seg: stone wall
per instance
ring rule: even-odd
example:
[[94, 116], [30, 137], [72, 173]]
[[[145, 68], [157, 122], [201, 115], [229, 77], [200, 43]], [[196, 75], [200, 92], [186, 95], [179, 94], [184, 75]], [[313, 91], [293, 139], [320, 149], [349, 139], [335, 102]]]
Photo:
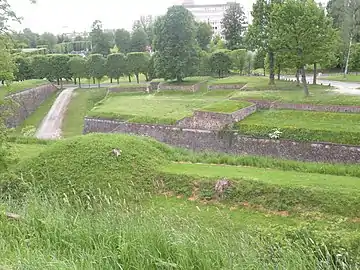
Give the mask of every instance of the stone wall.
[[108, 90], [110, 93], [123, 92], [147, 92], [148, 88], [147, 86], [138, 86], [136, 87], [112, 87], [108, 88]]
[[187, 85], [181, 84], [179, 85], [172, 83], [171, 84], [162, 82], [159, 84], [158, 85], [158, 89], [156, 89], [160, 91], [173, 90], [178, 90], [183, 91], [196, 92], [200, 90], [202, 85], [207, 82], [202, 82], [192, 85]]
[[235, 112], [229, 114], [223, 113], [210, 112], [202, 111], [195, 111], [193, 116], [184, 118], [177, 122], [176, 126], [184, 128], [198, 129], [213, 130], [218, 130], [222, 129], [227, 126], [244, 119], [245, 118], [256, 111], [256, 105], [253, 105], [246, 108], [241, 109]]
[[325, 105], [303, 104], [283, 103], [279, 102], [266, 100], [256, 100], [248, 99], [245, 101], [251, 102], [256, 104], [258, 109], [289, 109], [294, 110], [311, 111], [332, 112], [355, 113], [360, 113], [360, 106], [356, 106], [336, 105]]
[[6, 125], [10, 128], [18, 126], [20, 124], [30, 115], [53, 93], [58, 90], [56, 86], [52, 84], [48, 84], [34, 88], [10, 95], [6, 97], [6, 105], [3, 105], [0, 109], [2, 112], [6, 111], [8, 115], [5, 120]]
[[225, 89], [232, 89], [236, 90], [234, 89], [240, 90], [246, 85], [244, 84], [217, 84], [213, 85], [209, 85], [208, 87], [208, 90], [212, 90]]
[[181, 147], [198, 151], [205, 151], [222, 152], [231, 154], [244, 155], [265, 156], [302, 161], [323, 162], [360, 163], [360, 147], [351, 146], [326, 143], [319, 143], [297, 142], [282, 140], [259, 139], [242, 136], [232, 132], [222, 132], [206, 130], [186, 129], [173, 126], [157, 125], [141, 124], [120, 122], [98, 119], [86, 118], [83, 133], [99, 132], [110, 133], [124, 133], [150, 136], [161, 142], [177, 147]]

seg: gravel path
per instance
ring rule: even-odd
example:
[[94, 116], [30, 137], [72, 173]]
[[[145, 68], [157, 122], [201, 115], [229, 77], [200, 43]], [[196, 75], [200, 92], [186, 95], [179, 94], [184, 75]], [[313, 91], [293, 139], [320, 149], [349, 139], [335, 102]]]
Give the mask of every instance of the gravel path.
[[61, 92], [57, 98], [46, 116], [43, 120], [40, 126], [37, 131], [35, 136], [40, 139], [59, 139], [61, 136], [61, 127], [65, 112], [70, 101], [73, 91], [78, 87], [70, 87], [72, 88], [67, 88]]
[[[347, 82], [335, 81], [323, 79], [321, 79], [321, 76], [317, 78], [317, 84], [320, 84], [329, 85], [329, 84], [335, 88], [334, 91], [347, 95], [360, 95], [360, 83], [352, 82]], [[291, 76], [282, 76], [283, 80], [285, 78], [293, 80], [296, 80], [296, 78]], [[312, 83], [313, 79], [313, 76], [307, 76], [307, 81], [311, 83]]]

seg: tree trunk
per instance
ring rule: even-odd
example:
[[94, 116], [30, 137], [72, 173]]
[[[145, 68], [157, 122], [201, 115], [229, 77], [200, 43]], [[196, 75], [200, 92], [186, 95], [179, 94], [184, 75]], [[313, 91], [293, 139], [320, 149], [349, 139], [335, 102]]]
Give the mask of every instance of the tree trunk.
[[138, 85], [139, 83], [139, 74], [135, 74]]
[[313, 85], [316, 85], [317, 83], [317, 65], [318, 64], [314, 63], [313, 72]]
[[304, 90], [304, 93], [306, 97], [309, 96], [308, 86], [307, 83], [306, 78], [305, 67], [303, 67], [305, 66], [301, 67], [301, 72], [302, 82]]
[[274, 72], [275, 61], [274, 52], [270, 51], [269, 52], [268, 54], [269, 58], [269, 67], [270, 71], [269, 80], [269, 85], [275, 85], [275, 70]]
[[117, 78], [117, 84], [119, 84], [119, 78]]
[[131, 75], [128, 75], [128, 78], [130, 84], [131, 82]]
[[75, 86], [77, 83], [77, 79], [78, 78], [74, 77], [74, 82]]
[[264, 76], [266, 76], [266, 70], [264, 66], [263, 71]]
[[280, 80], [281, 74], [281, 67], [282, 66], [278, 65], [278, 75], [277, 73], [278, 80]]
[[60, 83], [60, 89], [63, 90], [63, 80], [61, 78]]
[[79, 88], [81, 88], [81, 80], [79, 76], [78, 80], [79, 84]]
[[110, 81], [111, 85], [113, 82], [113, 78], [111, 76]]
[[98, 79], [98, 88], [100, 88], [100, 79]]
[[344, 78], [345, 78], [348, 72], [349, 61], [351, 52], [352, 40], [352, 36], [350, 36], [349, 46], [347, 55], [345, 67], [344, 74]]
[[300, 77], [299, 79], [300, 73], [300, 69], [297, 69], [296, 74], [297, 85], [299, 88], [300, 84]]
[[145, 73], [145, 77], [147, 82], [149, 81], [149, 77], [147, 73]]
[[[220, 79], [221, 77], [221, 71], [219, 69], [218, 73]], [[240, 74], [241, 76], [241, 73]]]
[[60, 81], [58, 77], [57, 80], [57, 85], [60, 85]]
[[94, 76], [93, 79], [93, 84], [97, 83], [96, 82]]

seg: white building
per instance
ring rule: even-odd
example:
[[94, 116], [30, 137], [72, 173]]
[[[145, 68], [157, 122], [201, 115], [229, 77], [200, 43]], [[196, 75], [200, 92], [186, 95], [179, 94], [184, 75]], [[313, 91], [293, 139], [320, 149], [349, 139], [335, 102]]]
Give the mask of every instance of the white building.
[[[195, 16], [196, 21], [209, 23], [213, 30], [214, 36], [218, 35], [224, 38], [222, 34], [223, 29], [221, 24], [221, 20], [223, 19], [225, 11], [230, 5], [235, 2], [230, 2], [223, 4], [218, 4], [198, 5], [194, 3], [194, 0], [183, 0], [183, 6], [191, 12]], [[244, 12], [248, 19], [249, 17], [248, 12]]]

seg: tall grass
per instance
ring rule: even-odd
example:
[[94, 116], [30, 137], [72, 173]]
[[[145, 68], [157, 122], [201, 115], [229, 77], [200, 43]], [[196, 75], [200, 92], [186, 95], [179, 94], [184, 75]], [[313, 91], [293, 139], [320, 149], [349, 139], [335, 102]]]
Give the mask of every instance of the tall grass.
[[[100, 193], [85, 200], [79, 199], [69, 203], [66, 193], [60, 197], [54, 194], [42, 194], [33, 189], [21, 205], [10, 200], [3, 202], [3, 206], [23, 214], [22, 220], [12, 222], [0, 217], [0, 252], [1, 256], [0, 267], [22, 269], [187, 269], [350, 269], [350, 263], [340, 257], [335, 259], [325, 246], [316, 244], [307, 239], [297, 242], [285, 240], [279, 241], [257, 233], [253, 230], [246, 231], [234, 229], [234, 224], [229, 223], [224, 226], [209, 226], [199, 218], [190, 217], [180, 208], [166, 212], [157, 205], [146, 204], [142, 205], [130, 203], [119, 198], [108, 198]], [[222, 222], [215, 218], [213, 224]], [[345, 267], [338, 268], [339, 264]]]

